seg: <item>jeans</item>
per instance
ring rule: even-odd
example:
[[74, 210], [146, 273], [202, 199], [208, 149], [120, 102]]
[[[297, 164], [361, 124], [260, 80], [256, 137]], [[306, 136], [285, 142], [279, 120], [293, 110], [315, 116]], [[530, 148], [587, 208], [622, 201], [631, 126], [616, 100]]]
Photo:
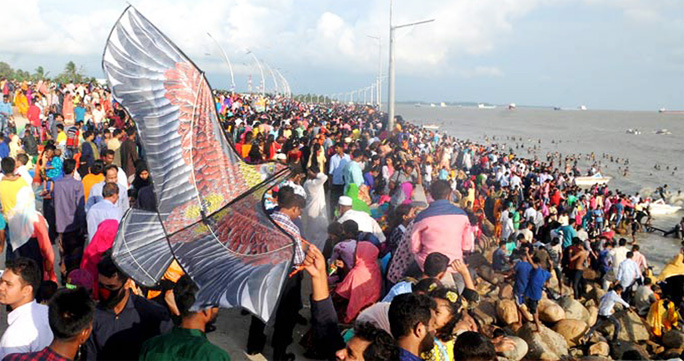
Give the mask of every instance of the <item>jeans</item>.
[[584, 287], [583, 270], [571, 270], [571, 280], [572, 286], [574, 293], [574, 297], [576, 300], [580, 298]]
[[619, 321], [613, 315], [605, 316], [599, 315], [596, 324], [592, 326], [588, 333], [586, 334], [586, 338], [589, 339], [593, 333], [605, 323], [608, 322], [612, 323], [614, 326], [614, 333], [612, 338], [612, 342], [616, 342], [621, 328]]

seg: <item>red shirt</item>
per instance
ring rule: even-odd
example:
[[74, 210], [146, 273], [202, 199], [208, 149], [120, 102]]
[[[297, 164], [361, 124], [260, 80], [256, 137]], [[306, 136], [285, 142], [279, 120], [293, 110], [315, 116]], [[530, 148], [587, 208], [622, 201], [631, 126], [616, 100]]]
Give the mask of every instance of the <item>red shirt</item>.
[[2, 361], [72, 361], [69, 359], [65, 358], [51, 350], [48, 346], [42, 350], [37, 352], [23, 353], [18, 353], [10, 354], [4, 357]]
[[27, 112], [27, 117], [30, 123], [35, 127], [39, 127], [41, 126], [40, 113], [40, 108], [34, 104], [30, 106]]

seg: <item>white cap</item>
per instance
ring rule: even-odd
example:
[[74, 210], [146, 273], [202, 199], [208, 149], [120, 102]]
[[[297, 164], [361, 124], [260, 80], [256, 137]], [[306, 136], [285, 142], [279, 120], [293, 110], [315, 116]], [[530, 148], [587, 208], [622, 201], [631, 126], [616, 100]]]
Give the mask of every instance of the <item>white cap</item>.
[[341, 196], [340, 195], [338, 204], [341, 206], [352, 206], [352, 198], [347, 196]]

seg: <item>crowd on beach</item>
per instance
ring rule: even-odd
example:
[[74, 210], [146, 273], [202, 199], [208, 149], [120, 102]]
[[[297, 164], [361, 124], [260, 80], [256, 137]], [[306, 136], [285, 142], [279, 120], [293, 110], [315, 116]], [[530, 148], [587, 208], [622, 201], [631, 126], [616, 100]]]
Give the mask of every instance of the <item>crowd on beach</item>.
[[[655, 276], [637, 242], [641, 225], [649, 223], [649, 200], [601, 185], [579, 188], [573, 179], [582, 174], [575, 163], [549, 156], [545, 160], [521, 158], [495, 141], [480, 145], [398, 119], [390, 129], [386, 115], [372, 106], [353, 104], [304, 104], [288, 98], [215, 92], [216, 110], [223, 129], [240, 157], [252, 165], [272, 161], [289, 164], [294, 176], [270, 191], [264, 202], [271, 215], [289, 234], [309, 240], [301, 272], [287, 280], [272, 324], [252, 318], [246, 354], [266, 353], [266, 328], [272, 328], [272, 360], [292, 360], [293, 330], [298, 323], [310, 327], [300, 342], [307, 350], [304, 356], [311, 359], [368, 360], [505, 360], [579, 358], [589, 355], [627, 359], [680, 356], [684, 343], [679, 313], [684, 301], [684, 248]], [[214, 329], [218, 308], [191, 309], [199, 289], [175, 262], [155, 288], [140, 287], [118, 268], [110, 253], [122, 217], [129, 208], [156, 209], [153, 183], [133, 120], [104, 87], [94, 84], [20, 83], [0, 79], [0, 153], [3, 177], [0, 183], [0, 250], [5, 249], [7, 262], [0, 283], [0, 304], [8, 306], [8, 327], [0, 339], [0, 360], [166, 360], [171, 359], [214, 360], [231, 359], [227, 352], [209, 342], [205, 334]], [[684, 219], [670, 233], [681, 239]], [[16, 129], [19, 116], [28, 119], [25, 129]], [[303, 312], [302, 297], [309, 300], [311, 313]]]

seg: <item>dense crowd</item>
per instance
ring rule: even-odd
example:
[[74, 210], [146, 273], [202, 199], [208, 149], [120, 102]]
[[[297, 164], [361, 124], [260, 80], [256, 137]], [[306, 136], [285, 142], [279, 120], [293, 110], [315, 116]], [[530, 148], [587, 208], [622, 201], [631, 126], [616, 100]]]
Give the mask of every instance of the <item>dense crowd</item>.
[[[291, 99], [215, 92], [216, 110], [223, 129], [239, 156], [251, 164], [273, 161], [289, 164], [294, 176], [268, 193], [264, 202], [273, 219], [291, 234], [309, 240], [302, 272], [287, 279], [272, 325], [252, 318], [246, 354], [265, 353], [267, 327], [272, 329], [272, 359], [290, 361], [295, 324], [311, 324], [301, 342], [308, 358], [352, 360], [470, 360], [522, 359], [516, 332], [526, 327], [539, 334], [552, 324], [539, 314], [546, 300], [592, 301], [599, 312], [577, 344], [595, 344], [598, 329], [613, 348], [620, 346], [620, 322], [616, 316], [618, 306], [642, 316], [655, 340], [677, 328], [684, 294], [684, 249], [655, 277], [636, 240], [642, 225], [650, 222], [649, 199], [596, 185], [582, 189], [572, 181], [581, 174], [576, 162], [550, 156], [544, 161], [520, 158], [497, 143], [477, 144], [398, 120], [390, 130], [385, 114], [368, 105], [304, 104]], [[138, 359], [143, 360], [189, 359], [229, 359], [228, 353], [206, 340], [218, 313], [218, 308], [192, 309], [198, 288], [175, 262], [155, 288], [138, 287], [112, 260], [111, 250], [122, 216], [131, 206], [155, 211], [154, 182], [148, 170], [133, 121], [105, 88], [92, 84], [19, 83], [1, 79], [3, 102], [0, 106], [0, 154], [3, 177], [0, 183], [0, 250], [6, 248], [6, 267], [0, 281], [0, 303], [9, 307], [8, 327], [0, 340], [0, 360]], [[499, 290], [509, 289], [515, 309], [515, 321], [486, 322], [478, 311], [483, 299], [492, 297], [494, 285]], [[310, 299], [311, 315], [301, 316], [302, 296]], [[302, 282], [310, 282], [311, 295], [302, 295]], [[24, 129], [18, 129], [18, 118], [29, 120]], [[54, 244], [59, 251], [59, 265], [55, 266]], [[674, 235], [682, 238], [680, 224]]]

